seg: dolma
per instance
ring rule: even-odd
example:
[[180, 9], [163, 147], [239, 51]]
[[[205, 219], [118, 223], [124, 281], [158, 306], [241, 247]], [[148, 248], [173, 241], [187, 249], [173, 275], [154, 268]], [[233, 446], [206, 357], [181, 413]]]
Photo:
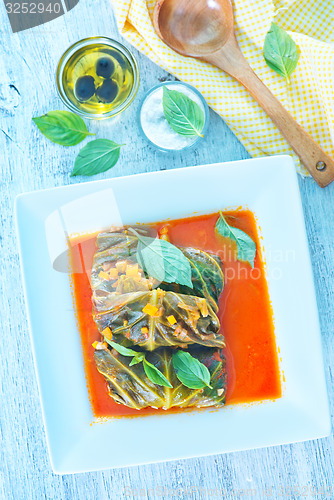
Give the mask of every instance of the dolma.
[[212, 348], [195, 348], [188, 349], [192, 356], [197, 358], [202, 363], [207, 366], [211, 376], [210, 384], [212, 388], [207, 387], [200, 389], [191, 389], [182, 384], [177, 378], [172, 363], [172, 356], [176, 349], [168, 348], [162, 348], [146, 353], [146, 359], [164, 374], [173, 387], [173, 389], [154, 384], [146, 377], [142, 363], [130, 366], [131, 358], [123, 356], [114, 349], [107, 349], [95, 350], [95, 362], [98, 370], [106, 379], [110, 396], [118, 403], [138, 410], [148, 407], [159, 408], [167, 410], [173, 407], [220, 407], [224, 405], [226, 393], [226, 362], [222, 349]]
[[[219, 332], [220, 324], [217, 316], [218, 308], [218, 300], [224, 285], [224, 277], [219, 258], [203, 251], [191, 248], [179, 248], [191, 264], [193, 289], [175, 284], [160, 283], [145, 274], [138, 264], [136, 256], [138, 238], [125, 228], [99, 234], [97, 241], [98, 248], [94, 258], [91, 280], [93, 295], [93, 316], [100, 332], [110, 331], [117, 342], [128, 341], [128, 345], [133, 344], [148, 350], [153, 350], [162, 346], [185, 346], [196, 343], [204, 346], [215, 347], [225, 347], [224, 336]], [[152, 235], [152, 229], [143, 227], [135, 230], [144, 235]]]

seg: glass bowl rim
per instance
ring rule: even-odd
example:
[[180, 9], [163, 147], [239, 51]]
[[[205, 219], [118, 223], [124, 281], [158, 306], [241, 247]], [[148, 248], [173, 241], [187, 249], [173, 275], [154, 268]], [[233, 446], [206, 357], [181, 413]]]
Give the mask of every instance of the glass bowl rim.
[[142, 126], [141, 119], [141, 114], [142, 108], [144, 104], [151, 94], [152, 94], [158, 89], [166, 85], [179, 85], [187, 87], [197, 95], [201, 101], [203, 105], [205, 117], [204, 125], [202, 131], [203, 136], [207, 130], [209, 123], [210, 116], [209, 113], [209, 107], [204, 97], [198, 89], [187, 83], [180, 80], [174, 80], [162, 82], [149, 89], [145, 94], [139, 106], [137, 115], [139, 124], [140, 131], [142, 135], [147, 141], [157, 149], [162, 152], [171, 153], [180, 153], [184, 151], [194, 147], [199, 141], [202, 137], [198, 136], [193, 142], [179, 149], [167, 148], [162, 147], [154, 143], [145, 133]]
[[[121, 42], [111, 38], [103, 36], [94, 36], [81, 39], [69, 46], [59, 59], [56, 72], [56, 83], [58, 94], [63, 104], [73, 112], [88, 119], [105, 119], [113, 117], [119, 114], [127, 108], [135, 98], [139, 88], [140, 78], [140, 74], [138, 62], [128, 48], [124, 46]], [[99, 42], [109, 46], [118, 50], [126, 57], [133, 71], [134, 77], [133, 86], [129, 95], [124, 102], [114, 109], [104, 114], [86, 112], [76, 107], [70, 100], [65, 93], [62, 78], [65, 65], [68, 61], [80, 48], [94, 44]]]

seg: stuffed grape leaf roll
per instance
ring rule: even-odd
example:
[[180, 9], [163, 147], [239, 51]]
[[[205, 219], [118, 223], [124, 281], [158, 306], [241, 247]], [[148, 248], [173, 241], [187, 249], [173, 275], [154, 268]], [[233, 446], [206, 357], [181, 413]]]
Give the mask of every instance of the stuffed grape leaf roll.
[[220, 323], [215, 313], [205, 299], [195, 296], [179, 294], [171, 291], [167, 292], [159, 288], [151, 291], [141, 291], [117, 295], [109, 294], [99, 299], [95, 298], [95, 305], [99, 312], [95, 312], [94, 319], [100, 331], [105, 336], [112, 334], [112, 338], [119, 342], [121, 338], [129, 340], [131, 344], [138, 345], [147, 350], [153, 350], [162, 346], [183, 346], [195, 343], [207, 346], [225, 347], [224, 337], [219, 333]]
[[173, 407], [222, 407], [225, 402], [227, 379], [225, 358], [221, 349], [207, 348], [198, 348], [189, 349], [190, 354], [197, 359], [207, 367], [210, 373], [210, 387], [205, 387], [201, 389], [191, 389], [182, 384], [177, 378], [172, 361], [172, 356], [176, 349], [166, 348], [161, 348], [146, 354], [146, 359], [156, 367], [167, 379], [171, 383], [172, 388], [156, 385], [147, 378], [142, 363], [130, 366], [131, 358], [121, 355], [114, 349], [107, 349], [95, 350], [95, 361], [97, 368], [107, 381], [109, 395], [118, 403], [138, 410], [148, 407], [159, 408], [167, 410]]
[[[186, 294], [192, 294], [201, 297], [206, 298], [216, 312], [218, 309], [218, 299], [224, 288], [224, 276], [220, 259], [217, 256], [201, 250], [192, 248], [180, 248], [184, 255], [189, 261], [191, 265], [193, 289], [183, 286], [174, 284], [160, 283], [152, 278], [146, 282], [140, 281], [140, 285], [138, 285], [138, 276], [129, 269], [126, 275], [134, 278], [137, 283], [137, 288], [143, 289], [143, 283], [146, 289], [150, 289], [159, 287], [166, 290], [171, 290]], [[138, 242], [138, 238], [126, 228], [116, 229], [109, 232], [100, 233], [97, 238], [97, 250], [94, 257], [92, 273], [92, 286], [94, 290], [100, 288], [115, 292], [114, 283], [106, 283], [104, 274], [100, 275], [101, 270], [106, 272], [115, 267], [120, 275], [127, 270], [126, 265], [137, 264], [137, 259], [136, 254]], [[145, 236], [152, 235], [152, 229], [143, 227], [135, 230]], [[127, 284], [131, 289], [131, 284]]]
[[[217, 316], [219, 296], [224, 286], [224, 278], [219, 259], [209, 253], [190, 248], [179, 248], [190, 262], [193, 288], [172, 283], [161, 283], [145, 273], [138, 263], [136, 253], [139, 239], [125, 228], [99, 234], [97, 242], [98, 248], [94, 258], [91, 280], [93, 295], [93, 316], [100, 332], [104, 335], [112, 335], [118, 343], [124, 340], [148, 350], [153, 350], [162, 346], [185, 346], [195, 343], [210, 347], [225, 347], [224, 336], [219, 332], [220, 324]], [[135, 228], [143, 234], [150, 234], [150, 228]]]

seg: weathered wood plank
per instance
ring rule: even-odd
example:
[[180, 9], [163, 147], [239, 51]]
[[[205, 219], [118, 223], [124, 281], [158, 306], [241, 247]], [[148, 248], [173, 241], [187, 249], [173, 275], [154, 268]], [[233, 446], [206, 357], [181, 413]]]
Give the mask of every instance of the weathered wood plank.
[[[86, 181], [69, 177], [74, 157], [80, 146], [68, 149], [51, 144], [41, 136], [31, 122], [31, 117], [58, 108], [63, 109], [56, 93], [54, 74], [57, 61], [69, 44], [83, 37], [99, 34], [118, 37], [109, 0], [81, 0], [77, 7], [65, 16], [44, 26], [12, 35], [2, 3], [0, 7], [1, 22], [0, 45], [0, 146], [1, 180], [0, 210], [1, 224], [1, 253], [0, 272], [1, 276], [0, 409], [0, 499], [62, 499], [181, 498], [301, 498], [303, 493], [310, 498], [333, 498], [334, 494], [312, 494], [310, 488], [333, 487], [334, 451], [333, 436], [323, 440], [231, 454], [72, 476], [56, 476], [51, 472], [48, 457], [27, 326], [25, 307], [22, 292], [16, 238], [13, 223], [13, 204], [15, 196], [21, 192]], [[116, 168], [98, 177], [105, 178], [133, 173], [244, 158], [248, 157], [247, 153], [221, 119], [212, 112], [208, 136], [200, 147], [183, 155], [165, 155], [152, 149], [139, 134], [136, 115], [141, 98], [147, 90], [169, 75], [137, 53], [143, 78], [135, 104], [115, 122], [91, 122], [88, 127], [100, 136], [127, 143]], [[312, 257], [322, 330], [327, 381], [333, 412], [333, 345], [334, 309], [333, 305], [334, 249], [333, 241], [334, 185], [323, 191], [311, 180], [300, 180], [300, 184]]]

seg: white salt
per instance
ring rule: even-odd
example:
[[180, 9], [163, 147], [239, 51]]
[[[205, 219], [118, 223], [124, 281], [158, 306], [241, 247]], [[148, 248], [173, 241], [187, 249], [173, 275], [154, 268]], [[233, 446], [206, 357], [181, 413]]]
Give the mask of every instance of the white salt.
[[[173, 130], [168, 123], [164, 115], [162, 99], [163, 99], [163, 85], [151, 93], [146, 99], [141, 109], [140, 116], [141, 125], [144, 132], [148, 139], [158, 147], [170, 150], [180, 150], [192, 144], [198, 140], [198, 136], [193, 136], [189, 137], [180, 135]], [[166, 85], [168, 89], [181, 92], [190, 98], [198, 104], [204, 113], [205, 112], [203, 104], [199, 96], [189, 88], [182, 84], [175, 84], [171, 85]]]

